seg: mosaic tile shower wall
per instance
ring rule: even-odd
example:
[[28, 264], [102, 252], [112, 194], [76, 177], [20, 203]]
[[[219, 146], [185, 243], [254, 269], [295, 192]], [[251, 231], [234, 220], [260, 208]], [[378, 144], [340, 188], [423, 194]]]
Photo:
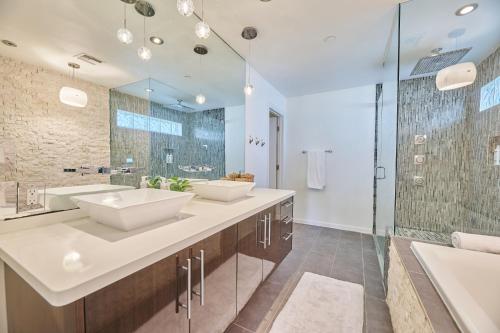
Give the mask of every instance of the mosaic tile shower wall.
[[[162, 105], [116, 91], [111, 91], [110, 96], [111, 120], [111, 161], [113, 167], [126, 166], [131, 166], [143, 168], [144, 172], [128, 175], [112, 175], [112, 184], [125, 184], [135, 186], [139, 186], [141, 176], [145, 175], [170, 177], [175, 176], [190, 178], [218, 179], [225, 174], [225, 120], [224, 109], [220, 109], [197, 112], [183, 112], [167, 108]], [[133, 117], [129, 124], [122, 118], [129, 115]]]
[[[448, 234], [456, 230], [487, 234], [500, 235], [500, 166], [494, 166], [492, 144], [500, 134], [500, 105], [480, 111], [481, 88], [498, 77], [500, 73], [500, 49], [498, 49], [478, 66], [478, 76], [475, 84], [465, 88], [444, 92], [438, 91], [435, 86], [435, 76], [402, 81], [400, 85], [400, 110], [398, 120], [398, 143], [396, 223], [398, 228], [407, 228]], [[414, 145], [415, 135], [427, 135], [427, 143], [420, 145]], [[425, 155], [425, 163], [419, 166], [415, 163], [415, 155]], [[424, 178], [423, 186], [414, 186], [414, 176], [420, 176]]]

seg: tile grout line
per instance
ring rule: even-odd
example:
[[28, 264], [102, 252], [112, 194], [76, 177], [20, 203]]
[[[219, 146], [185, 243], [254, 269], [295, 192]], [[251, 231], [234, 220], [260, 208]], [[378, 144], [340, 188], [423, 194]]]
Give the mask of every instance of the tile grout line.
[[335, 251], [333, 255], [333, 258], [330, 270], [330, 277], [334, 276], [333, 275], [334, 270], [334, 266], [337, 255], [341, 241], [341, 233], [339, 233], [336, 246]]

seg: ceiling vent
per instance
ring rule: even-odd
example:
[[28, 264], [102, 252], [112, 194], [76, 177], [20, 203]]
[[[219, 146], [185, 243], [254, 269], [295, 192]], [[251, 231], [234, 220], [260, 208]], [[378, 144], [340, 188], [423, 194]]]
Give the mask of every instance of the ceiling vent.
[[413, 70], [411, 76], [433, 73], [437, 72], [447, 67], [457, 64], [472, 48], [465, 48], [461, 49], [443, 53], [438, 53], [437, 55], [433, 55], [420, 59]]
[[103, 63], [103, 61], [95, 57], [85, 53], [80, 53], [74, 56], [76, 58], [92, 65], [97, 65]]

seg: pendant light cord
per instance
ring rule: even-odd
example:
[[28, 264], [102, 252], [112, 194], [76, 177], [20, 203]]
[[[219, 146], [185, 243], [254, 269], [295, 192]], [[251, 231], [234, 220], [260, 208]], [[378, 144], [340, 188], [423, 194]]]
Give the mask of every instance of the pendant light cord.
[[124, 27], [126, 30], [127, 26], [127, 15], [126, 17], [127, 13], [126, 9], [126, 5], [124, 2]]
[[202, 20], [204, 23], [204, 0], [202, 0]]
[[251, 40], [248, 40], [248, 58], [247, 62], [248, 70], [247, 84], [250, 84], [251, 80], [250, 78], [251, 72], [250, 66], [251, 50]]
[[200, 81], [199, 88], [200, 94], [202, 91], [201, 87], [202, 85], [202, 76], [203, 78], [202, 71], [202, 56], [200, 53], [199, 58], [199, 74], [200, 78], [199, 82]]
[[146, 18], [144, 15], [143, 28], [143, 46], [147, 45], [146, 44]]

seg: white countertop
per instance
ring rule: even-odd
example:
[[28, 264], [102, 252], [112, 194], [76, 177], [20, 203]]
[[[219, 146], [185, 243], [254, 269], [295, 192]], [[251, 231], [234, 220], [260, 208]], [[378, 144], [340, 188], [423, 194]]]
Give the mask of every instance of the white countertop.
[[249, 197], [232, 203], [222, 203], [200, 199], [193, 199], [181, 212], [186, 218], [179, 221], [169, 221], [136, 231], [124, 232], [98, 224], [88, 218], [62, 223], [58, 223], [26, 230], [0, 235], [0, 258], [25, 280], [43, 297], [53, 306], [64, 306], [148, 266], [249, 217], [294, 195], [295, 191], [263, 189], [256, 189], [251, 192]]

